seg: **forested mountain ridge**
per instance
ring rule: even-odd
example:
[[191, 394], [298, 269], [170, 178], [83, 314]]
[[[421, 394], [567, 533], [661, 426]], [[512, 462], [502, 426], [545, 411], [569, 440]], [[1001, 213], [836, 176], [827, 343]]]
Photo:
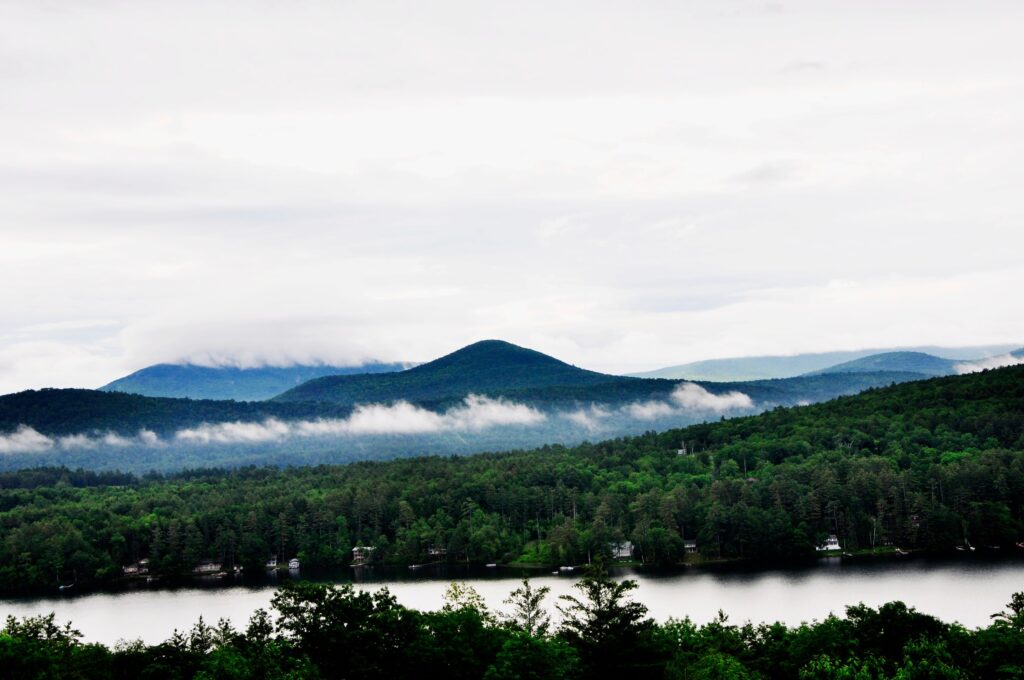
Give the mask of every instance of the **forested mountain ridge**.
[[328, 404], [256, 402], [243, 402], [228, 400], [198, 400], [181, 398], [149, 397], [115, 391], [107, 392], [83, 389], [64, 388], [32, 390], [0, 396], [0, 433], [12, 431], [21, 426], [29, 426], [46, 435], [65, 436], [96, 431], [130, 435], [142, 430], [149, 430], [161, 435], [205, 422], [258, 421], [268, 418], [309, 418], [347, 415], [352, 410]]
[[[469, 394], [508, 398], [533, 405], [566, 406], [591, 403], [616, 405], [638, 400], [664, 398], [679, 384], [678, 380], [617, 376], [581, 369], [539, 352], [495, 339], [472, 344], [444, 357], [402, 372], [379, 375], [332, 376], [312, 380], [273, 398], [273, 402], [328, 402], [344, 406], [366, 403], [387, 403], [399, 400], [435, 407], [454, 404]], [[784, 405], [816, 401], [892, 383], [924, 378], [926, 374], [903, 371], [875, 371], [862, 376], [844, 377], [801, 376], [796, 378], [735, 382], [693, 381], [714, 395], [736, 390], [743, 392], [756, 402]]]
[[467, 346], [433, 361], [396, 373], [368, 375], [331, 376], [312, 380], [278, 395], [274, 402], [325, 401], [345, 405], [394, 401], [400, 399], [416, 402], [440, 400], [453, 397], [460, 398], [470, 393], [489, 394], [506, 390], [541, 388], [555, 386], [582, 386], [614, 381], [638, 380], [581, 369], [539, 352], [498, 340], [485, 340]]
[[[202, 400], [143, 396], [119, 392], [64, 388], [33, 390], [0, 396], [0, 436], [25, 425], [49, 436], [69, 436], [86, 433], [113, 433], [128, 436], [145, 429], [160, 435], [173, 434], [176, 430], [206, 423], [257, 422], [270, 418], [285, 420], [347, 417], [352, 411], [352, 406], [324, 401], [281, 401], [243, 402], [227, 400]], [[748, 395], [759, 407], [814, 402], [889, 384], [923, 378], [918, 374], [884, 372], [805, 377], [744, 383], [697, 383], [714, 395], [736, 390]], [[490, 390], [474, 389], [469, 391], [507, 399], [546, 410], [596, 404], [617, 406], [643, 400], [664, 399], [679, 385], [678, 381], [621, 378], [608, 376], [608, 380], [590, 384]], [[429, 410], [438, 411], [457, 406], [467, 394], [457, 392], [444, 397], [425, 400], [402, 398]], [[460, 381], [463, 388], [470, 375]]]
[[340, 366], [323, 364], [242, 368], [233, 366], [203, 366], [192, 364], [158, 364], [141, 369], [100, 387], [100, 391], [116, 391], [154, 397], [250, 401], [265, 400], [311, 379], [332, 375], [394, 372], [408, 368], [409, 364], [372, 362], [356, 366]]
[[[730, 382], [688, 381], [610, 377], [609, 381], [582, 385], [555, 385], [543, 387], [479, 391], [488, 396], [503, 398], [541, 408], [562, 408], [591, 404], [615, 406], [649, 400], [667, 399], [680, 384], [692, 383], [714, 395], [722, 395], [737, 391], [750, 397], [760, 411], [764, 407], [804, 405], [898, 383], [926, 379], [925, 374], [906, 372], [880, 371], [859, 373], [800, 376], [793, 378]], [[458, 402], [456, 397], [417, 402], [429, 408], [442, 408]]]
[[776, 409], [762, 414], [573, 447], [550, 446], [530, 451], [457, 457], [433, 457], [310, 468], [191, 472], [166, 477], [132, 478], [55, 469], [0, 474], [0, 589], [53, 588], [59, 575], [76, 572], [83, 585], [117, 577], [122, 565], [144, 557], [163, 575], [185, 574], [198, 559], [211, 558], [259, 570], [269, 554], [297, 555], [309, 567], [346, 565], [353, 545], [374, 545], [377, 559], [398, 564], [423, 562], [430, 548], [443, 548], [450, 561], [576, 564], [606, 552], [614, 541], [632, 540], [636, 558], [651, 564], [672, 564], [685, 557], [683, 540], [695, 540], [703, 556], [759, 561], [808, 557], [824, 536], [835, 532], [847, 551], [880, 545], [945, 552], [965, 543], [1011, 550], [1024, 531], [1024, 365], [959, 376], [910, 382], [810, 406]]

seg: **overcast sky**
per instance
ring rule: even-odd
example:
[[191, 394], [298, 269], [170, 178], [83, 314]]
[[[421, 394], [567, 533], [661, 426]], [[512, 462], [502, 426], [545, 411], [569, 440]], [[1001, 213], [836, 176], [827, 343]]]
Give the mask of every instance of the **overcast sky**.
[[592, 369], [627, 372], [722, 356], [922, 344], [1024, 343], [1024, 40], [1021, 2], [407, 2], [61, 2], [0, 0], [0, 392], [43, 386], [96, 386], [153, 362], [183, 360], [252, 364], [300, 361], [427, 360], [477, 339], [502, 337]]

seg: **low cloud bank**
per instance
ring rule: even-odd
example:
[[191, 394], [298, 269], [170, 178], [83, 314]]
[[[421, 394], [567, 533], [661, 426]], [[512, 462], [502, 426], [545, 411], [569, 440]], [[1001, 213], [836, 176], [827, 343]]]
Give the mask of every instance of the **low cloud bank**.
[[[532, 425], [545, 421], [548, 417], [531, 406], [470, 394], [461, 404], [442, 413], [437, 413], [403, 401], [390, 405], [365, 405], [356, 407], [349, 418], [287, 421], [272, 418], [259, 422], [232, 422], [205, 424], [176, 431], [170, 440], [202, 444], [251, 444], [278, 441], [293, 437], [315, 437], [348, 435], [427, 434], [449, 432], [478, 432], [495, 426]], [[60, 437], [47, 436], [28, 426], [23, 425], [12, 433], [0, 435], [0, 454], [36, 453], [59, 449], [92, 449], [102, 446], [153, 446], [168, 443], [150, 431], [144, 430], [132, 437], [109, 433], [97, 435], [79, 434]]]
[[159, 438], [153, 431], [143, 430], [133, 437], [126, 437], [112, 432], [93, 436], [82, 434], [52, 437], [43, 434], [29, 426], [23, 425], [11, 434], [0, 434], [0, 454], [36, 453], [57, 449], [94, 449], [101, 446], [116, 447], [125, 447], [133, 445], [153, 446], [161, 443]]
[[602, 421], [612, 415], [612, 411], [600, 405], [592, 405], [586, 408], [582, 408], [575, 411], [562, 413], [561, 416], [574, 423], [591, 431], [599, 429], [602, 425]]
[[708, 410], [721, 413], [729, 410], [753, 407], [753, 402], [749, 396], [739, 391], [731, 391], [721, 395], [711, 393], [702, 387], [694, 383], [683, 383], [672, 392], [671, 399], [685, 409], [690, 410]]
[[680, 383], [665, 400], [653, 400], [631, 403], [613, 410], [597, 405], [560, 414], [564, 418], [590, 430], [599, 430], [608, 419], [617, 416], [646, 421], [687, 414], [712, 413], [720, 414], [732, 410], [752, 408], [754, 404], [749, 395], [734, 390], [724, 394], [713, 394], [696, 383]]
[[956, 363], [954, 369], [957, 374], [965, 374], [1009, 366], [1024, 364], [1024, 357], [1019, 357], [1012, 354], [1005, 354], [975, 361]]
[[32, 428], [22, 425], [15, 432], [5, 435], [0, 435], [0, 453], [27, 453], [43, 451], [53, 447], [55, 441]]
[[390, 405], [359, 405], [348, 418], [288, 422], [272, 419], [259, 423], [230, 423], [208, 424], [176, 432], [175, 439], [201, 443], [250, 443], [274, 441], [290, 437], [307, 437], [339, 435], [424, 434], [451, 432], [479, 431], [493, 426], [514, 425], [532, 425], [546, 420], [546, 416], [536, 409], [525, 405], [471, 394], [458, 406], [441, 413], [436, 413], [403, 401]]
[[714, 394], [694, 383], [685, 382], [677, 386], [666, 401], [651, 401], [634, 403], [624, 407], [631, 417], [642, 420], [648, 420], [691, 412], [707, 412], [722, 413], [732, 410], [749, 408], [753, 407], [753, 402], [749, 396], [739, 391], [732, 391], [722, 394]]
[[[179, 430], [165, 440], [150, 430], [142, 430], [131, 438], [110, 432], [103, 434], [80, 434], [58, 437], [47, 436], [24, 424], [12, 433], [0, 434], [0, 454], [40, 453], [53, 450], [94, 449], [99, 447], [158, 446], [174, 441], [193, 444], [260, 444], [300, 437], [306, 438], [338, 436], [387, 435], [418, 435], [444, 433], [477, 432], [497, 426], [531, 426], [547, 421], [550, 417], [534, 407], [505, 400], [470, 394], [458, 405], [439, 414], [402, 400], [390, 405], [374, 404], [357, 406], [347, 418], [288, 421], [271, 418], [258, 422], [234, 422], [208, 423]], [[666, 399], [632, 403], [615, 409], [597, 404], [549, 416], [568, 421], [590, 431], [599, 431], [614, 417], [647, 420], [698, 413], [717, 413], [753, 407], [753, 402], [747, 395], [736, 391], [716, 395], [693, 383], [681, 383]]]

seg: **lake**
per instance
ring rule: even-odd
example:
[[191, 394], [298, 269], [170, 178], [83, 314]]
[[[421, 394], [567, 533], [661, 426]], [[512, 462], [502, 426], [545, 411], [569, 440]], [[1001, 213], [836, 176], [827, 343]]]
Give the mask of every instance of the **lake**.
[[[989, 624], [991, 614], [1002, 610], [1014, 591], [1024, 591], [1024, 559], [987, 560], [982, 558], [951, 560], [905, 559], [856, 562], [827, 558], [808, 568], [752, 571], [748, 569], [618, 570], [613, 575], [637, 579], [639, 586], [634, 598], [646, 605], [656, 620], [687, 616], [701, 624], [713, 619], [721, 608], [735, 623], [780, 621], [792, 625], [844, 611], [846, 605], [862, 602], [874, 606], [897, 599], [945, 621], [957, 621], [971, 628]], [[90, 641], [112, 644], [123, 637], [153, 643], [164, 641], [175, 629], [186, 630], [201, 616], [211, 625], [223, 616], [242, 628], [255, 608], [267, 608], [276, 586], [268, 582], [252, 585], [225, 585], [167, 589], [146, 588], [71, 596], [0, 601], [0, 616], [56, 613], [59, 622], [70, 621]], [[517, 586], [521, 572], [515, 570], [451, 568], [433, 571], [379, 570], [345, 576], [359, 589], [375, 590], [386, 585], [403, 605], [424, 610], [440, 608], [445, 589], [452, 580], [464, 581], [475, 587], [492, 609], [501, 610], [508, 593]], [[534, 584], [552, 588], [546, 605], [553, 614], [557, 595], [570, 593], [578, 577], [532, 574]]]

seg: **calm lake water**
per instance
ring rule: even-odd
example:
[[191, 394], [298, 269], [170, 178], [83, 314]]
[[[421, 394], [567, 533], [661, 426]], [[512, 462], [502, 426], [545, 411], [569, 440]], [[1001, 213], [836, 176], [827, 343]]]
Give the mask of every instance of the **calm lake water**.
[[[968, 627], [987, 626], [991, 614], [1003, 609], [1014, 591], [1024, 591], [1024, 560], [985, 560], [931, 561], [919, 559], [850, 563], [834, 558], [808, 568], [763, 571], [708, 569], [676, 571], [618, 570], [614, 576], [634, 578], [640, 583], [635, 596], [656, 620], [687, 616], [699, 623], [709, 622], [721, 608], [736, 623], [780, 621], [792, 625], [844, 611], [846, 605], [862, 602], [874, 606], [897, 599], [946, 621], [958, 621]], [[211, 625], [224, 616], [243, 628], [251, 613], [259, 607], [267, 608], [275, 587], [272, 583], [168, 589], [141, 589], [51, 598], [0, 601], [0, 615], [20, 616], [55, 612], [59, 621], [71, 621], [87, 640], [111, 644], [120, 639], [140, 638], [149, 644], [163, 641], [176, 629], [187, 630], [200, 616]], [[440, 608], [445, 589], [452, 580], [464, 581], [475, 587], [492, 609], [501, 610], [508, 593], [518, 585], [520, 571], [447, 568], [442, 571], [383, 570], [331, 579], [336, 582], [353, 581], [358, 589], [374, 590], [386, 586], [406, 606], [426, 610]], [[552, 588], [547, 604], [553, 614], [556, 596], [572, 592], [576, 577], [534, 573], [532, 582]]]

